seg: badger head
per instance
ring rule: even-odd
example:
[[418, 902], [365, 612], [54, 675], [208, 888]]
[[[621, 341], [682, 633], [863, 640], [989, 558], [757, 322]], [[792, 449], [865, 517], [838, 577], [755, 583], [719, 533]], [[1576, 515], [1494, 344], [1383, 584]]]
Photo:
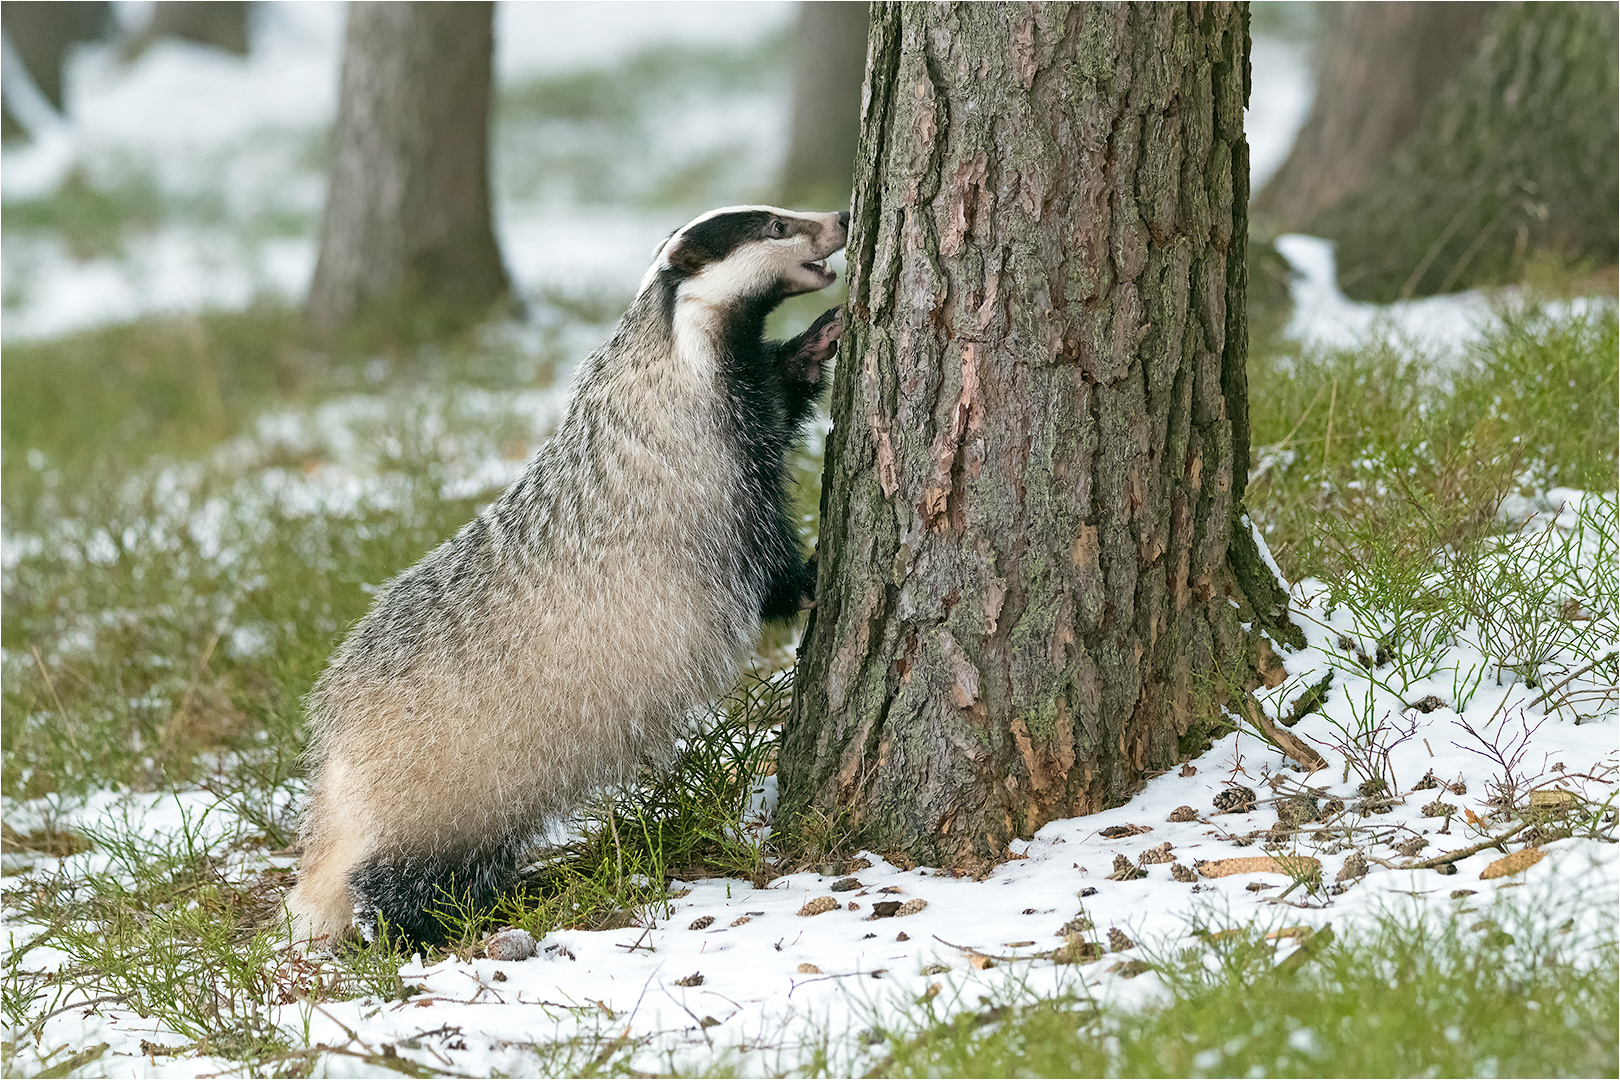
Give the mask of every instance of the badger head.
[[806, 214], [767, 206], [743, 206], [718, 209], [702, 215], [673, 233], [659, 249], [644, 286], [658, 279], [675, 285], [680, 295], [722, 306], [755, 299], [775, 300], [827, 288], [837, 277], [824, 260], [845, 246], [848, 235], [848, 212]]

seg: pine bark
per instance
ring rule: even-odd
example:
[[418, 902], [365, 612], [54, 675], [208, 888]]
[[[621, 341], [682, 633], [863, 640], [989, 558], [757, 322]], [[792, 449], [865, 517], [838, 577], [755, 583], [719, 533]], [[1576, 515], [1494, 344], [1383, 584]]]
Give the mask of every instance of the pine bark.
[[1301, 228], [1325, 207], [1365, 187], [1377, 170], [1416, 128], [1426, 106], [1450, 83], [1480, 40], [1494, 4], [1481, 2], [1357, 2], [1324, 5], [1316, 58], [1316, 97], [1288, 158], [1253, 201], [1252, 212], [1266, 215], [1279, 231]]
[[1340, 286], [1355, 299], [1385, 301], [1519, 279], [1531, 259], [1543, 256], [1571, 266], [1615, 264], [1620, 230], [1620, 18], [1614, 3], [1513, 3], [1492, 5], [1490, 24], [1454, 80], [1429, 104], [1415, 130], [1360, 188], [1322, 210], [1308, 224], [1308, 230], [1337, 241]]
[[488, 137], [493, 48], [493, 3], [357, 2], [350, 5], [327, 201], [321, 227], [318, 262], [305, 313], [315, 328], [332, 332], [365, 321], [432, 334], [478, 318], [508, 293], [509, 285], [493, 231], [488, 165]]
[[780, 185], [783, 204], [824, 207], [846, 205], [851, 188], [855, 154], [860, 131], [861, 91], [865, 69], [869, 4], [862, 2], [826, 2], [811, 0], [801, 3], [794, 37], [795, 67], [789, 148]]
[[1248, 160], [1242, 122], [1248, 87], [1247, 8], [1237, 4], [910, 4], [874, 3], [856, 180], [846, 334], [832, 388], [833, 429], [827, 441], [816, 607], [806, 628], [781, 758], [782, 815], [791, 830], [810, 810], [845, 821], [863, 844], [932, 864], [983, 867], [1049, 820], [1097, 811], [1124, 801], [1146, 775], [1206, 746], [1228, 688], [1256, 680], [1265, 630], [1278, 642], [1298, 643], [1281, 591], [1239, 515], [1247, 465], [1245, 251]]

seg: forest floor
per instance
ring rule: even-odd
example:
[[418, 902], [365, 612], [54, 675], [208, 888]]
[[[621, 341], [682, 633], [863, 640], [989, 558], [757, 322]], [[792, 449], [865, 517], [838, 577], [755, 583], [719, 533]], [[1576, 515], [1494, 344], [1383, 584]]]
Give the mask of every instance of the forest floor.
[[[1617, 740], [1616, 322], [1612, 280], [1550, 267], [1523, 288], [1378, 307], [1348, 303], [1332, 284], [1331, 252], [1305, 236], [1278, 240], [1286, 298], [1252, 312], [1250, 507], [1309, 641], [1258, 703], [1330, 763], [1307, 776], [1241, 719], [1206, 753], [1104, 814], [1047, 825], [983, 881], [847, 849], [833, 820], [792, 866], [771, 847], [772, 763], [792, 634], [762, 641], [754, 674], [697, 726], [672, 771], [589, 809], [500, 911], [459, 914], [455, 947], [414, 958], [377, 945], [325, 960], [291, 950], [278, 908], [293, 873], [301, 695], [378, 585], [451, 532], [516, 475], [561, 414], [570, 364], [605, 336], [658, 238], [709, 205], [768, 200], [786, 114], [786, 6], [704, 8], [684, 29], [643, 18], [506, 26], [495, 146], [503, 247], [528, 304], [526, 316], [439, 346], [323, 355], [301, 341], [292, 304], [311, 270], [339, 17], [319, 4], [276, 10], [250, 63], [162, 45], [127, 72], [93, 49], [75, 59], [76, 121], [4, 156], [3, 653], [3, 1074], [13, 1076], [792, 1074], [1589, 1075], [1616, 1071], [1619, 755]], [[1297, 45], [1264, 39], [1256, 46], [1255, 160], [1279, 159], [1310, 98]], [[799, 460], [806, 537], [814, 537], [819, 447]], [[487, 959], [488, 933], [510, 924], [504, 944], [533, 958]], [[838, 297], [818, 297], [782, 316], [799, 321]], [[546, 9], [502, 4], [507, 21]]]

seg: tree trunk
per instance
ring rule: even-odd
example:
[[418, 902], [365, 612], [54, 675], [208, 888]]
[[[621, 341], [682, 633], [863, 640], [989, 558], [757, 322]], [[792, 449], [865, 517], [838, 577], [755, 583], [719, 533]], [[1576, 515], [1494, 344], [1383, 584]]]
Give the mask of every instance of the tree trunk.
[[320, 233], [320, 252], [306, 311], [312, 326], [330, 332], [364, 320], [426, 336], [442, 332], [485, 314], [509, 289], [493, 230], [487, 161], [493, 39], [493, 3], [359, 2], [350, 5], [328, 195]]
[[1493, 4], [1490, 24], [1473, 53], [1446, 90], [1428, 105], [1416, 130], [1361, 188], [1327, 207], [1309, 223], [1309, 230], [1338, 242], [1340, 284], [1353, 298], [1385, 301], [1519, 279], [1528, 261], [1538, 255], [1568, 264], [1614, 265], [1620, 229], [1620, 105], [1620, 20], [1614, 3]]
[[1279, 232], [1302, 228], [1318, 212], [1347, 194], [1364, 188], [1376, 170], [1414, 131], [1425, 108], [1456, 75], [1482, 35], [1493, 5], [1481, 2], [1350, 2], [1325, 5], [1316, 58], [1316, 97], [1287, 160], [1254, 199], [1253, 213], [1267, 216]]
[[1298, 644], [1281, 591], [1239, 515], [1248, 459], [1245, 310], [1247, 10], [1237, 4], [879, 4], [873, 12], [851, 242], [848, 327], [834, 381], [823, 493], [817, 604], [805, 633], [779, 768], [785, 823], [814, 810], [847, 823], [861, 842], [923, 862], [983, 868], [1045, 822], [1120, 804], [1144, 776], [1206, 746], [1229, 688], [1252, 683], [1262, 648], [1243, 623]]
[[795, 73], [789, 148], [781, 184], [783, 204], [823, 207], [847, 205], [860, 129], [861, 90], [867, 54], [868, 3], [861, 2], [811, 2], [801, 2], [794, 41]]

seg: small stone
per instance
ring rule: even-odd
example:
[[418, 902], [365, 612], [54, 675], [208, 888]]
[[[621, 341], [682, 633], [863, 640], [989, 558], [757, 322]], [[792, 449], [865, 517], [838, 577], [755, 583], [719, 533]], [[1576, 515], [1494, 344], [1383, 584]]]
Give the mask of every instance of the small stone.
[[1440, 788], [1442, 785], [1431, 769], [1414, 785], [1412, 791], [1432, 790]]
[[736, 927], [752, 921], [753, 916], [749, 915], [743, 915], [734, 920], [728, 925], [731, 927]]
[[1109, 951], [1120, 952], [1135, 948], [1135, 942], [1123, 931], [1117, 927], [1111, 927], [1108, 933]]
[[1167, 819], [1171, 822], [1185, 822], [1197, 820], [1198, 815], [1196, 810], [1193, 807], [1186, 805], [1176, 807], [1171, 813]]
[[904, 917], [916, 914], [927, 908], [928, 902], [921, 898], [913, 898], [901, 904], [895, 913], [896, 917]]
[[903, 931], [902, 931], [897, 934], [896, 939], [897, 942], [905, 942], [910, 940], [909, 935]]
[[1155, 847], [1143, 852], [1139, 858], [1139, 865], [1149, 865], [1175, 862], [1175, 857], [1171, 852], [1172, 846], [1171, 842], [1165, 842]]
[[1368, 872], [1368, 861], [1360, 851], [1353, 851], [1345, 860], [1343, 866], [1336, 876], [1335, 881], [1341, 883], [1364, 877]]
[[807, 962], [798, 964], [797, 971], [802, 974], [822, 974], [821, 969], [813, 964]]
[[851, 891], [863, 887], [856, 877], [846, 877], [834, 882], [830, 887], [832, 892], [844, 892]]
[[676, 980], [674, 984], [681, 987], [693, 987], [702, 985], [704, 982], [704, 976], [700, 973], [695, 973], [681, 979]]
[[1134, 865], [1124, 855], [1116, 855], [1114, 859], [1113, 872], [1108, 875], [1108, 880], [1125, 881], [1138, 879], [1146, 876], [1145, 872]]
[[1459, 871], [1456, 865], [1450, 862], [1437, 864], [1434, 868], [1441, 876], [1447, 876], [1456, 875]]
[[692, 922], [689, 926], [689, 930], [702, 930], [707, 928], [715, 922], [714, 916], [702, 916]]
[[1358, 794], [1364, 797], [1373, 797], [1383, 794], [1386, 790], [1385, 782], [1380, 777], [1374, 777], [1363, 781], [1357, 788]]
[[499, 961], [522, 961], [535, 957], [537, 950], [536, 942], [532, 935], [526, 930], [508, 927], [491, 936], [485, 943], [484, 951], [487, 958]]
[[1232, 785], [1216, 795], [1213, 800], [1213, 808], [1219, 813], [1246, 813], [1253, 810], [1256, 804], [1256, 794], [1252, 789], [1239, 785]]
[[1196, 882], [1197, 876], [1195, 872], [1190, 868], [1178, 862], [1172, 865], [1170, 872], [1172, 879], [1179, 882], [1188, 883]]
[[869, 919], [877, 919], [894, 917], [903, 905], [898, 901], [884, 901], [873, 904], [873, 912]]
[[841, 903], [830, 895], [816, 898], [808, 902], [798, 911], [798, 915], [802, 917], [813, 916], [841, 908]]
[[1077, 892], [1078, 898], [1083, 899], [1096, 895], [1098, 891], [1095, 887], [1085, 887]]
[[1436, 800], [1425, 805], [1422, 809], [1422, 816], [1427, 817], [1450, 817], [1455, 815], [1458, 809], [1455, 805], [1440, 800]]

